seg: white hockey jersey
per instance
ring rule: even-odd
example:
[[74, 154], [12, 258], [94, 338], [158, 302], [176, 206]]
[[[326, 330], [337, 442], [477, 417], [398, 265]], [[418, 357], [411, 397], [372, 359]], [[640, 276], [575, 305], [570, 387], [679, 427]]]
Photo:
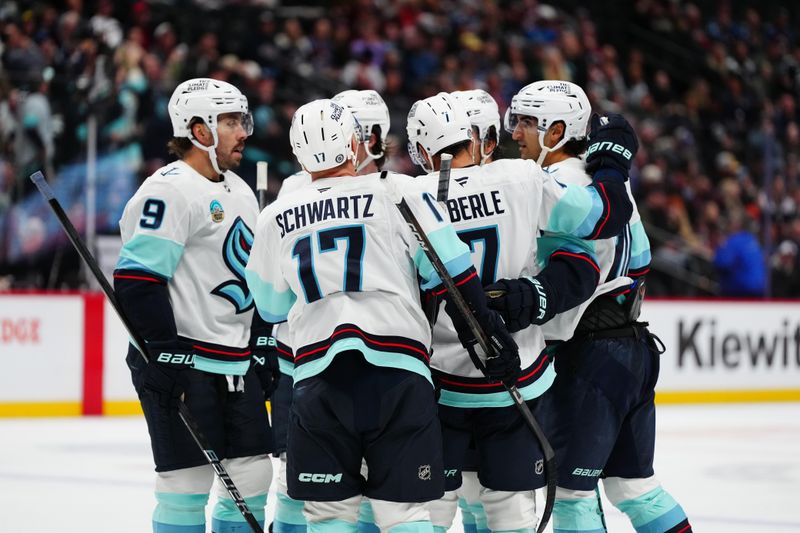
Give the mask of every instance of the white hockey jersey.
[[[573, 309], [559, 314], [542, 326], [546, 341], [565, 341], [571, 338], [584, 312], [591, 302], [599, 296], [629, 287], [633, 280], [627, 274], [648, 267], [650, 260], [649, 242], [643, 227], [640, 216], [630, 189], [630, 182], [625, 182], [629, 197], [633, 205], [633, 212], [629, 223], [621, 235], [615, 238], [592, 241], [590, 245], [594, 247], [596, 259], [600, 270], [600, 284], [589, 299]], [[578, 158], [570, 158], [548, 166], [544, 170], [551, 178], [561, 183], [585, 186], [591, 183], [591, 178], [585, 171], [585, 162]], [[544, 234], [539, 240], [539, 263], [544, 262], [553, 248], [557, 248], [562, 240], [558, 235]]]
[[[348, 350], [359, 350], [371, 364], [406, 369], [430, 379], [429, 362], [430, 328], [420, 306], [418, 274], [423, 280], [425, 288], [438, 286], [441, 282], [394, 204], [401, 199], [399, 191], [412, 190], [413, 178], [391, 174], [385, 179], [375, 174], [326, 178], [281, 197], [259, 215], [254, 245], [246, 271], [247, 280], [262, 318], [273, 324], [288, 320], [295, 362], [294, 379], [296, 383], [324, 371], [336, 354]], [[451, 275], [457, 276], [471, 267], [468, 248], [458, 237], [429, 194], [419, 191], [404, 195]]]
[[279, 198], [282, 196], [300, 189], [312, 183], [311, 175], [307, 172], [302, 170], [289, 176], [282, 182], [281, 187], [278, 193]]
[[249, 256], [258, 209], [254, 193], [242, 179], [231, 171], [226, 172], [222, 181], [213, 183], [180, 160], [159, 169], [147, 179], [127, 204], [120, 222], [123, 245], [116, 268], [120, 270], [135, 270], [153, 273], [168, 280], [167, 286], [179, 337], [192, 343], [196, 349], [195, 368], [210, 372], [231, 375], [243, 375], [250, 364], [249, 338], [254, 304], [246, 283], [244, 270]]
[[[555, 181], [532, 161], [506, 159], [479, 166], [451, 170], [447, 211], [459, 236], [470, 248], [472, 261], [485, 286], [499, 279], [536, 275], [542, 268], [536, 263], [539, 231], [556, 232], [565, 235], [569, 241], [564, 246], [591, 256], [592, 244], [575, 237], [588, 235], [602, 214], [602, 201], [593, 188], [566, 186]], [[440, 403], [458, 407], [495, 407], [511, 405], [512, 401], [501, 384], [490, 384], [474, 365], [458, 340], [452, 321], [443, 311], [442, 303], [433, 334], [433, 355], [431, 363], [442, 390]], [[522, 374], [517, 386], [525, 399], [535, 398], [549, 388], [556, 375], [545, 352], [545, 340], [541, 328], [533, 326], [512, 334], [519, 347]], [[435, 193], [438, 185], [438, 172], [416, 178], [428, 192]]]
[[[291, 335], [289, 328], [288, 323], [284, 322], [279, 324], [274, 325], [272, 334], [277, 343], [277, 348], [279, 356], [279, 366], [281, 373], [292, 376], [294, 368], [294, 364]], [[308, 172], [302, 170], [289, 176], [282, 182], [281, 187], [278, 193], [278, 198], [312, 184], [311, 176]]]

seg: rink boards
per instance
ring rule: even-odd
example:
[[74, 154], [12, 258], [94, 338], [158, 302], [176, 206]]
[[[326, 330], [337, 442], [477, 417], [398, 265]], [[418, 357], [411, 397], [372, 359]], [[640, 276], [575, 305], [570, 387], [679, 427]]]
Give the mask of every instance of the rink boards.
[[[120, 414], [140, 413], [125, 361], [127, 334], [101, 293], [71, 293], [26, 293], [0, 294], [0, 360], [4, 371], [0, 375], [0, 416], [32, 416]], [[662, 356], [657, 399], [659, 403], [800, 401], [800, 302], [715, 300], [649, 300], [644, 304], [642, 316], [664, 343], [666, 350]]]

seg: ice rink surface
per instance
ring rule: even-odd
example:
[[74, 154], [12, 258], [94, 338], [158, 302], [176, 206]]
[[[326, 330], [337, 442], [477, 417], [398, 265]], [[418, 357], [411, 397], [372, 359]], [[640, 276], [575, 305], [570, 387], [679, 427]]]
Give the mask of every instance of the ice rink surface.
[[[140, 533], [150, 531], [150, 517], [154, 501], [152, 493], [153, 473], [146, 427], [142, 418], [80, 418], [0, 419], [0, 533], [93, 533], [97, 532]], [[684, 506], [697, 533], [773, 532], [800, 532], [800, 403], [778, 403], [659, 407], [656, 471], [666, 489]], [[604, 502], [609, 532], [633, 532], [624, 516]], [[271, 517], [274, 500], [271, 496], [268, 512]], [[456, 525], [451, 531], [462, 531]]]

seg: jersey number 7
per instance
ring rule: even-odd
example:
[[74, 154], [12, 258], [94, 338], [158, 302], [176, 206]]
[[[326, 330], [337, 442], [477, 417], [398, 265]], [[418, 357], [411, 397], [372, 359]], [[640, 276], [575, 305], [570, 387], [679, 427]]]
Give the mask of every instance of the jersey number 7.
[[365, 226], [360, 225], [340, 226], [315, 232], [298, 239], [293, 247], [292, 254], [298, 264], [298, 275], [307, 304], [321, 299], [322, 295], [314, 265], [313, 236], [317, 237], [318, 254], [338, 250], [339, 241], [345, 241], [346, 245], [342, 290], [346, 292], [356, 292], [361, 290], [362, 284], [362, 267], [365, 245]]

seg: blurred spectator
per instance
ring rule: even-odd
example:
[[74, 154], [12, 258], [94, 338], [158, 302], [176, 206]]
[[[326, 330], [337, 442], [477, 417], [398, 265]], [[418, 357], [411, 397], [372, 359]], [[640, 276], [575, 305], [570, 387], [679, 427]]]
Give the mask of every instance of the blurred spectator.
[[772, 286], [772, 295], [776, 297], [787, 298], [797, 297], [800, 292], [800, 262], [798, 254], [798, 245], [789, 239], [781, 242], [771, 259], [772, 276], [771, 280]]
[[729, 234], [722, 244], [716, 249], [713, 262], [717, 270], [720, 286], [720, 295], [730, 297], [763, 297], [766, 286], [766, 277], [763, 252], [757, 239], [747, 228], [747, 215], [740, 211], [731, 214]]
[[[243, 86], [256, 118], [255, 134], [246, 153], [241, 173], [250, 183], [255, 161], [269, 160], [271, 178], [281, 179], [297, 170], [288, 142], [287, 128], [296, 105], [350, 88], [380, 90], [391, 112], [393, 150], [386, 167], [409, 173], [417, 172], [405, 153], [405, 117], [412, 102], [442, 90], [485, 88], [497, 101], [503, 114], [513, 95], [526, 84], [541, 78], [569, 79], [585, 87], [595, 112], [623, 112], [635, 125], [642, 144], [630, 180], [650, 235], [654, 261], [649, 292], [654, 295], [713, 295], [717, 279], [713, 258], [725, 239], [722, 231], [740, 211], [755, 223], [754, 235], [780, 247], [764, 251], [780, 266], [765, 273], [782, 278], [768, 285], [786, 297], [800, 297], [796, 284], [777, 282], [795, 273], [789, 267], [790, 243], [800, 247], [800, 23], [800, 4], [764, 2], [677, 2], [670, 0], [630, 0], [612, 3], [613, 17], [606, 4], [569, 0], [557, 4], [531, 0], [516, 2], [437, 2], [394, 0], [326, 3], [308, 2], [190, 0], [186, 2], [127, 2], [71, 0], [63, 4], [11, 0], [0, 7], [0, 233], [7, 208], [20, 202], [29, 188], [26, 176], [32, 169], [52, 166], [54, 171], [86, 158], [89, 115], [98, 118], [98, 155], [129, 147], [142, 149], [141, 177], [163, 164], [164, 145], [171, 135], [165, 104], [176, 83], [195, 75], [219, 77]], [[514, 157], [515, 147], [504, 134], [500, 151]], [[0, 271], [16, 265], [5, 265], [0, 241]]]

